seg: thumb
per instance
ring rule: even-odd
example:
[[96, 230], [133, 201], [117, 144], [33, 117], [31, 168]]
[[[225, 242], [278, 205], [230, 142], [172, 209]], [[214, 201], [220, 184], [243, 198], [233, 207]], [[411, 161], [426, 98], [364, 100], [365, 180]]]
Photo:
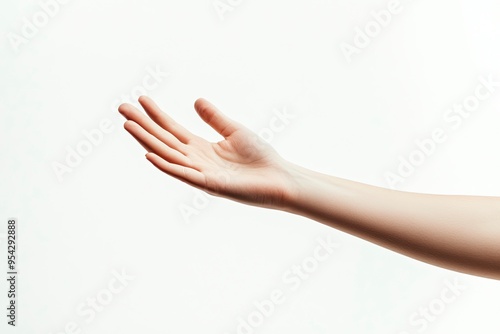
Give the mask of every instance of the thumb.
[[238, 129], [242, 127], [239, 123], [231, 119], [218, 110], [215, 106], [203, 98], [200, 98], [195, 101], [194, 107], [200, 117], [215, 130], [221, 135], [225, 138], [229, 136]]

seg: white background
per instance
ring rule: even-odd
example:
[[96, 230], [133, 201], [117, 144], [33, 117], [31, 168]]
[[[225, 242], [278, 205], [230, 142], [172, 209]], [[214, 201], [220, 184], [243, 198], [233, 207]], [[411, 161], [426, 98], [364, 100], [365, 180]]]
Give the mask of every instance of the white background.
[[[296, 115], [283, 130], [275, 133], [271, 143], [282, 156], [305, 167], [349, 179], [388, 188], [384, 174], [398, 170], [398, 156], [408, 157], [416, 147], [414, 141], [428, 138], [434, 127], [446, 127], [448, 137], [398, 188], [407, 191], [500, 196], [499, 88], [454, 130], [442, 118], [446, 110], [473, 94], [481, 76], [500, 79], [500, 13], [497, 1], [401, 0], [399, 13], [349, 62], [341, 51], [342, 42], [352, 44], [357, 30], [375, 19], [369, 13], [387, 8], [389, 1], [258, 1], [229, 1], [232, 10], [218, 13], [212, 0], [184, 1], [68, 1], [47, 17], [38, 1], [3, 0], [1, 7], [0, 121], [0, 243], [2, 268], [6, 268], [6, 227], [9, 216], [19, 219], [19, 272], [18, 327], [11, 329], [2, 311], [0, 333], [238, 333], [238, 326], [256, 310], [254, 303], [268, 298], [275, 288], [284, 292], [284, 299], [260, 325], [239, 333], [495, 333], [499, 331], [500, 286], [497, 281], [461, 274], [421, 263], [302, 217], [244, 205], [195, 192], [193, 188], [156, 170], [144, 157], [144, 150], [122, 127], [124, 120], [115, 108], [125, 95], [134, 95], [152, 68], [169, 74], [147, 92], [169, 115], [193, 132], [215, 142], [222, 139], [195, 114], [193, 102], [203, 96], [227, 114], [257, 132], [268, 127], [278, 109]], [[300, 265], [328, 235], [340, 246], [293, 290], [281, 277], [295, 264]], [[95, 129], [107, 118], [113, 127], [81, 162], [59, 180], [53, 163], [65, 164], [68, 147], [74, 149], [86, 139], [83, 132]], [[446, 280], [464, 285], [466, 289], [426, 324], [425, 330], [408, 320], [421, 308], [438, 305]], [[111, 297], [91, 321], [77, 309], [97, 296]], [[117, 294], [105, 292], [116, 271], [135, 277]], [[37, 17], [39, 28], [20, 44], [12, 43], [14, 36], [20, 36]], [[6, 310], [7, 283], [0, 280], [1, 309]], [[197, 205], [197, 213], [186, 219], [180, 209]], [[76, 323], [73, 331], [64, 328]]]

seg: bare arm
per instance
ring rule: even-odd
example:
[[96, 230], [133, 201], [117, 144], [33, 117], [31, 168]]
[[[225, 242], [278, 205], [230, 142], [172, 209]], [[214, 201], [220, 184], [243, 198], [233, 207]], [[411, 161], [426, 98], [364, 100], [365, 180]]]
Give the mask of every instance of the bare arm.
[[496, 279], [500, 279], [500, 197], [443, 195], [412, 193], [382, 188], [334, 177], [306, 169], [283, 159], [278, 153], [247, 128], [224, 115], [205, 99], [198, 99], [195, 103], [195, 108], [201, 118], [225, 139], [215, 143], [211, 143], [191, 133], [163, 112], [148, 97], [142, 97], [138, 100], [144, 108], [148, 116], [128, 104], [121, 105], [118, 110], [128, 119], [124, 128], [131, 133], [147, 151], [147, 159], [162, 171], [186, 183], [212, 194], [247, 204], [285, 211], [306, 217], [392, 250], [427, 263], [465, 273]]
[[290, 198], [286, 203], [284, 210], [304, 216], [405, 255], [434, 265], [461, 272], [500, 280], [500, 197], [423, 194], [386, 189], [338, 178], [309, 170], [294, 165], [290, 168], [294, 181]]

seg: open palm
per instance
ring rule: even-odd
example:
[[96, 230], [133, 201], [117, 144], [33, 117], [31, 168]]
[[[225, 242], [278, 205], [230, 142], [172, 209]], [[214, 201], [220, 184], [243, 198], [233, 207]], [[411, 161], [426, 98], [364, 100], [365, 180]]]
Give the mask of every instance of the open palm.
[[209, 102], [204, 99], [196, 100], [194, 107], [201, 118], [225, 139], [216, 143], [212, 143], [188, 131], [165, 113], [149, 97], [141, 96], [139, 100], [147, 115], [130, 104], [120, 104], [119, 111], [127, 120], [123, 126], [148, 152], [146, 156], [148, 160], [165, 173], [210, 194], [262, 207], [279, 208], [283, 206], [291, 180], [286, 168], [289, 163], [280, 156], [272, 147], [243, 125], [227, 117]]

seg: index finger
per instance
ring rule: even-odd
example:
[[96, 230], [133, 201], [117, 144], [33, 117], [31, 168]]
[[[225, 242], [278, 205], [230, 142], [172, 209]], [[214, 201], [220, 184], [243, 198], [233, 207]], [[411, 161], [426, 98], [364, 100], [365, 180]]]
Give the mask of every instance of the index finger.
[[141, 105], [152, 120], [164, 129], [171, 133], [183, 143], [187, 144], [189, 140], [196, 136], [193, 134], [178, 123], [168, 115], [160, 109], [156, 103], [150, 98], [144, 95], [141, 95], [138, 100]]

